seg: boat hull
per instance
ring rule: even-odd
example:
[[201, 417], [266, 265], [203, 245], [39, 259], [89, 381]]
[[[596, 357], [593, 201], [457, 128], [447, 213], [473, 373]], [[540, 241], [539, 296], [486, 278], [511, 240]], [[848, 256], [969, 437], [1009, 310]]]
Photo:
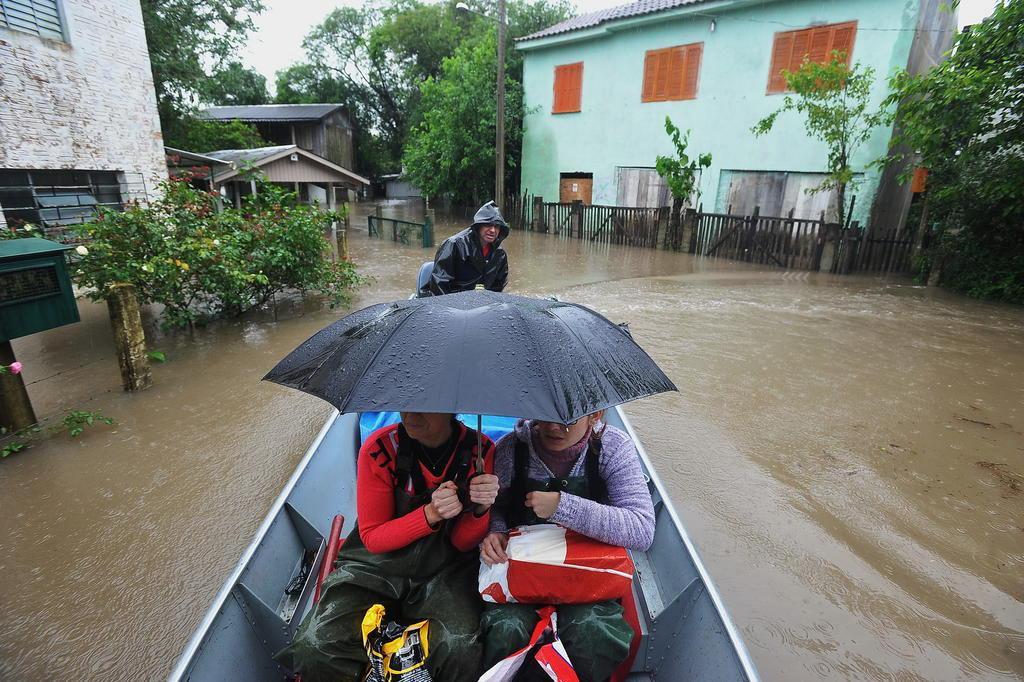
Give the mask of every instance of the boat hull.
[[[283, 680], [290, 672], [273, 661], [272, 654], [289, 642], [309, 603], [333, 517], [340, 513], [346, 517], [346, 532], [355, 520], [355, 478], [359, 437], [358, 416], [334, 414], [317, 436], [189, 642], [169, 678], [173, 681]], [[605, 421], [628, 432], [638, 447], [657, 512], [655, 542], [649, 551], [632, 553], [636, 569], [634, 593], [640, 615], [642, 639], [630, 680], [757, 680], [757, 676], [744, 645], [633, 430], [620, 410], [608, 411]]]

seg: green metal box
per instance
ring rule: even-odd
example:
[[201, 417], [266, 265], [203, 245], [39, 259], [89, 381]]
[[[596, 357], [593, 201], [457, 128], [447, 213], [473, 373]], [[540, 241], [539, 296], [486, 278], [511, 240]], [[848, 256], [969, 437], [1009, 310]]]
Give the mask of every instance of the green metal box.
[[80, 317], [66, 266], [64, 252], [72, 247], [40, 238], [27, 238], [0, 241], [0, 343], [78, 321]]

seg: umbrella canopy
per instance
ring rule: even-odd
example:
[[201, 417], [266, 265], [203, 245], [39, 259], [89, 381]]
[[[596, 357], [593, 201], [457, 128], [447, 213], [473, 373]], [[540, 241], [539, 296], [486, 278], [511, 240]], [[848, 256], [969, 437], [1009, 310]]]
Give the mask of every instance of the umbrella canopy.
[[531, 418], [568, 424], [590, 413], [676, 387], [626, 331], [595, 312], [581, 305], [484, 291], [467, 292], [374, 305], [351, 314], [321, 330], [286, 357], [263, 378], [325, 399], [343, 413], [381, 410], [454, 413], [467, 412]]

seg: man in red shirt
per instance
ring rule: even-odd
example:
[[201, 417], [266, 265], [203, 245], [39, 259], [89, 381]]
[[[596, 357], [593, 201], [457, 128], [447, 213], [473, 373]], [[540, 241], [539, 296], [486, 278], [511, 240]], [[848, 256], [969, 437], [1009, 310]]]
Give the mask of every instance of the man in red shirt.
[[387, 618], [405, 624], [430, 619], [426, 665], [434, 680], [474, 681], [479, 677], [482, 646], [478, 636], [481, 602], [477, 593], [478, 546], [488, 531], [492, 506], [500, 485], [493, 471], [493, 442], [481, 434], [483, 457], [479, 457], [477, 433], [448, 414], [402, 413], [402, 422], [375, 431], [361, 446], [357, 464], [357, 525], [348, 536], [338, 557], [338, 568], [325, 580], [320, 601], [299, 626], [292, 645], [282, 653], [307, 682], [322, 680], [361, 680], [367, 661], [359, 627], [367, 610], [376, 603], [385, 605]]

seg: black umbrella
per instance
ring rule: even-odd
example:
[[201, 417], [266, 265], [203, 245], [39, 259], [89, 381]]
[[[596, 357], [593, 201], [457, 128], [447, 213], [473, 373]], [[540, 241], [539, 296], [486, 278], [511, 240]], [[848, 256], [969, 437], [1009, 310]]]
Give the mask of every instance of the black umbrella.
[[676, 387], [626, 331], [594, 311], [576, 304], [482, 291], [467, 292], [374, 305], [353, 313], [319, 331], [281, 361], [263, 378], [323, 398], [342, 412], [393, 411], [458, 413], [465, 412], [531, 418], [568, 424], [590, 413]]

